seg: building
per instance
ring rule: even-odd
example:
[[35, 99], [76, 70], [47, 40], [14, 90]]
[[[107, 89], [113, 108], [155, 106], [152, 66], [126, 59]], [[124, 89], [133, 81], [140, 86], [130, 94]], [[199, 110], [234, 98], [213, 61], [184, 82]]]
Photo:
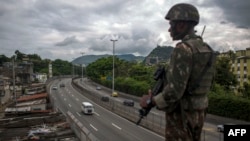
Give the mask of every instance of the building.
[[10, 79], [7, 77], [0, 76], [0, 106], [1, 106], [7, 103], [11, 98], [10, 83]]
[[34, 74], [35, 80], [36, 80], [40, 83], [45, 83], [47, 80], [47, 74], [45, 73], [36, 73]]
[[33, 63], [25, 61], [21, 61], [23, 62], [14, 62], [14, 66], [13, 67], [13, 62], [6, 62], [2, 64], [4, 65], [0, 67], [0, 74], [6, 77], [13, 79], [13, 73], [15, 77], [15, 81], [17, 85], [22, 84], [29, 84], [33, 82], [34, 81], [33, 72]]
[[17, 63], [16, 75], [17, 77], [17, 82], [20, 82], [22, 84], [29, 84], [33, 82], [34, 81], [33, 72], [33, 63], [25, 61]]
[[230, 62], [232, 62], [232, 71], [237, 77], [238, 83], [239, 81], [240, 86], [243, 86], [244, 82], [249, 83], [249, 80], [248, 79], [250, 75], [250, 48], [246, 48], [246, 50], [240, 50], [236, 51], [235, 55], [235, 59], [234, 59]]
[[47, 110], [48, 94], [46, 93], [42, 93], [40, 94], [28, 95], [22, 96], [19, 98], [17, 100], [13, 105], [11, 105], [5, 109], [5, 115], [16, 114], [14, 113], [21, 114], [28, 114], [36, 112], [42, 112]]
[[29, 95], [38, 94], [46, 92], [46, 87], [45, 83], [34, 83], [29, 86], [22, 89], [24, 89], [24, 93], [22, 94]]

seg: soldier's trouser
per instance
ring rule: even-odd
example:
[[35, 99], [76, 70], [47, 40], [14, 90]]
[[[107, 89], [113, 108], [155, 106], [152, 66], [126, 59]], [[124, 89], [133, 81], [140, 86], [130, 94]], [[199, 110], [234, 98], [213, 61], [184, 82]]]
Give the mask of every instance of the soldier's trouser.
[[[200, 141], [201, 137], [202, 129], [204, 123], [205, 115], [205, 110], [201, 110], [197, 111], [191, 111], [193, 112], [187, 111], [183, 111], [183, 118], [180, 111], [175, 111], [170, 113], [166, 113], [166, 124], [165, 135], [166, 141]], [[184, 123], [183, 121], [184, 119]]]

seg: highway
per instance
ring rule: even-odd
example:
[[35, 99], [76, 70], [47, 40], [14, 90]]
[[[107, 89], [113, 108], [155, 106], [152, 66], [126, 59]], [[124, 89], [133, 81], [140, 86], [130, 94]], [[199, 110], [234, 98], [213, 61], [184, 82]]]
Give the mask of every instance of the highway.
[[[59, 90], [50, 90], [56, 105], [64, 114], [69, 111], [75, 115], [80, 122], [94, 134], [94, 136], [101, 140], [106, 141], [112, 140], [141, 141], [139, 140], [148, 141], [146, 140], [153, 141], [151, 140], [157, 141], [164, 140], [164, 137], [159, 135], [140, 126], [136, 126], [134, 123], [123, 118], [100, 106], [84, 96], [84, 93], [80, 93], [72, 87], [71, 83], [71, 79], [63, 79], [60, 81], [54, 81], [52, 86], [57, 86]], [[202, 141], [223, 141], [223, 134], [216, 131], [216, 124], [211, 122], [205, 122], [203, 129], [202, 137]], [[99, 90], [96, 90], [96, 85], [92, 83], [88, 82], [88, 80], [81, 81], [79, 80], [79, 84], [81, 84], [84, 88], [94, 92], [100, 95], [110, 96], [110, 92], [103, 89]], [[94, 115], [84, 115], [81, 111], [81, 103], [84, 101], [88, 101], [95, 105], [95, 110]], [[153, 113], [161, 117], [161, 123], [164, 119], [164, 112], [153, 109]], [[118, 98], [113, 98], [117, 101], [123, 102], [124, 98], [120, 97], [116, 97]], [[63, 88], [58, 87], [60, 83], [63, 83], [67, 86]], [[139, 107], [139, 105], [136, 101], [135, 107]]]
[[[104, 141], [111, 141], [115, 140], [124, 141], [163, 141], [165, 138], [155, 133], [136, 125], [133, 123], [115, 114], [96, 104], [92, 101], [86, 97], [84, 97], [85, 93], [80, 93], [74, 89], [71, 85], [71, 79], [62, 79], [61, 81], [57, 81], [53, 82], [52, 86], [56, 86], [59, 88], [56, 90], [49, 89], [52, 96], [54, 103], [63, 113], [67, 113], [68, 110], [98, 139]], [[93, 115], [84, 115], [81, 111], [81, 103], [84, 101], [88, 101], [92, 103], [95, 107], [95, 111]], [[60, 83], [64, 83], [65, 87], [60, 88], [59, 85]]]
[[[219, 121], [222, 119], [217, 119], [216, 122], [213, 121], [207, 116], [206, 120], [204, 124], [202, 135], [202, 141], [222, 141], [223, 139], [223, 133], [218, 132], [217, 129], [217, 124], [220, 124], [224, 122], [225, 121]], [[102, 89], [102, 91], [98, 91], [96, 90], [96, 86], [100, 86], [98, 84], [91, 82], [93, 81], [88, 81], [87, 79], [83, 79], [83, 81], [80, 81], [80, 79], [78, 79], [80, 85], [86, 89], [91, 90], [89, 91], [94, 91], [99, 94], [102, 95], [110, 96], [110, 90], [108, 90]], [[148, 116], [147, 120], [148, 119], [152, 119], [154, 123], [157, 122], [157, 124], [162, 124], [164, 127], [165, 123], [165, 113], [154, 108], [153, 108]], [[122, 103], [126, 98], [120, 97], [115, 98], [115, 100]], [[135, 106], [137, 109], [140, 108], [139, 103], [135, 102]]]

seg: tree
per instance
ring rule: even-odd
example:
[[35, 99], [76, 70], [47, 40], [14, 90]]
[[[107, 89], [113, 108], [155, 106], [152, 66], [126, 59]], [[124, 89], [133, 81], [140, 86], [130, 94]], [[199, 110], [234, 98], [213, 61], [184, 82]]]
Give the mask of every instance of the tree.
[[[113, 57], [111, 56], [109, 57], [107, 57], [101, 58], [90, 64], [87, 67], [88, 76], [89, 76], [94, 79], [100, 79], [100, 77], [111, 77], [113, 72]], [[126, 76], [128, 71], [127, 71], [129, 67], [132, 64], [127, 61], [122, 60], [117, 57], [114, 57], [115, 61], [114, 67], [115, 71], [115, 77], [124, 76]]]
[[16, 59], [17, 60], [21, 61], [24, 57], [26, 55], [18, 50], [15, 51]]
[[57, 59], [53, 61], [52, 60], [52, 64], [53, 70], [52, 68], [53, 72], [53, 75], [67, 75], [71, 74], [71, 70], [72, 66], [71, 63], [67, 62], [69, 61], [60, 60], [62, 59]]
[[231, 89], [230, 88], [230, 86], [236, 86], [238, 83], [236, 77], [236, 75], [235, 75], [230, 71], [231, 67], [230, 62], [230, 58], [228, 57], [221, 57], [217, 59], [216, 63], [216, 67], [215, 82], [218, 84], [222, 86], [227, 90]]
[[242, 90], [243, 97], [249, 98], [250, 96], [250, 85], [248, 83], [244, 82], [243, 85], [243, 92]]
[[30, 61], [36, 60], [37, 61], [41, 61], [42, 60], [40, 56], [36, 54], [31, 54], [26, 56], [28, 57]]
[[11, 59], [7, 57], [4, 55], [0, 55], [0, 66], [3, 65], [4, 62], [9, 62], [10, 60]]

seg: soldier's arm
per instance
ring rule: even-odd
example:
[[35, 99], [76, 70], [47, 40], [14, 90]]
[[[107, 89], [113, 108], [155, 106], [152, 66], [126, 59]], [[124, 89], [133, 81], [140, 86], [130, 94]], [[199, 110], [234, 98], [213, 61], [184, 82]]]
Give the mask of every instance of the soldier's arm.
[[167, 72], [167, 83], [164, 88], [162, 92], [153, 98], [154, 103], [156, 104], [159, 109], [162, 109], [169, 108], [183, 96], [191, 71], [192, 67], [192, 53], [191, 49], [184, 44], [183, 43], [179, 43], [175, 48], [172, 53], [170, 63]]

